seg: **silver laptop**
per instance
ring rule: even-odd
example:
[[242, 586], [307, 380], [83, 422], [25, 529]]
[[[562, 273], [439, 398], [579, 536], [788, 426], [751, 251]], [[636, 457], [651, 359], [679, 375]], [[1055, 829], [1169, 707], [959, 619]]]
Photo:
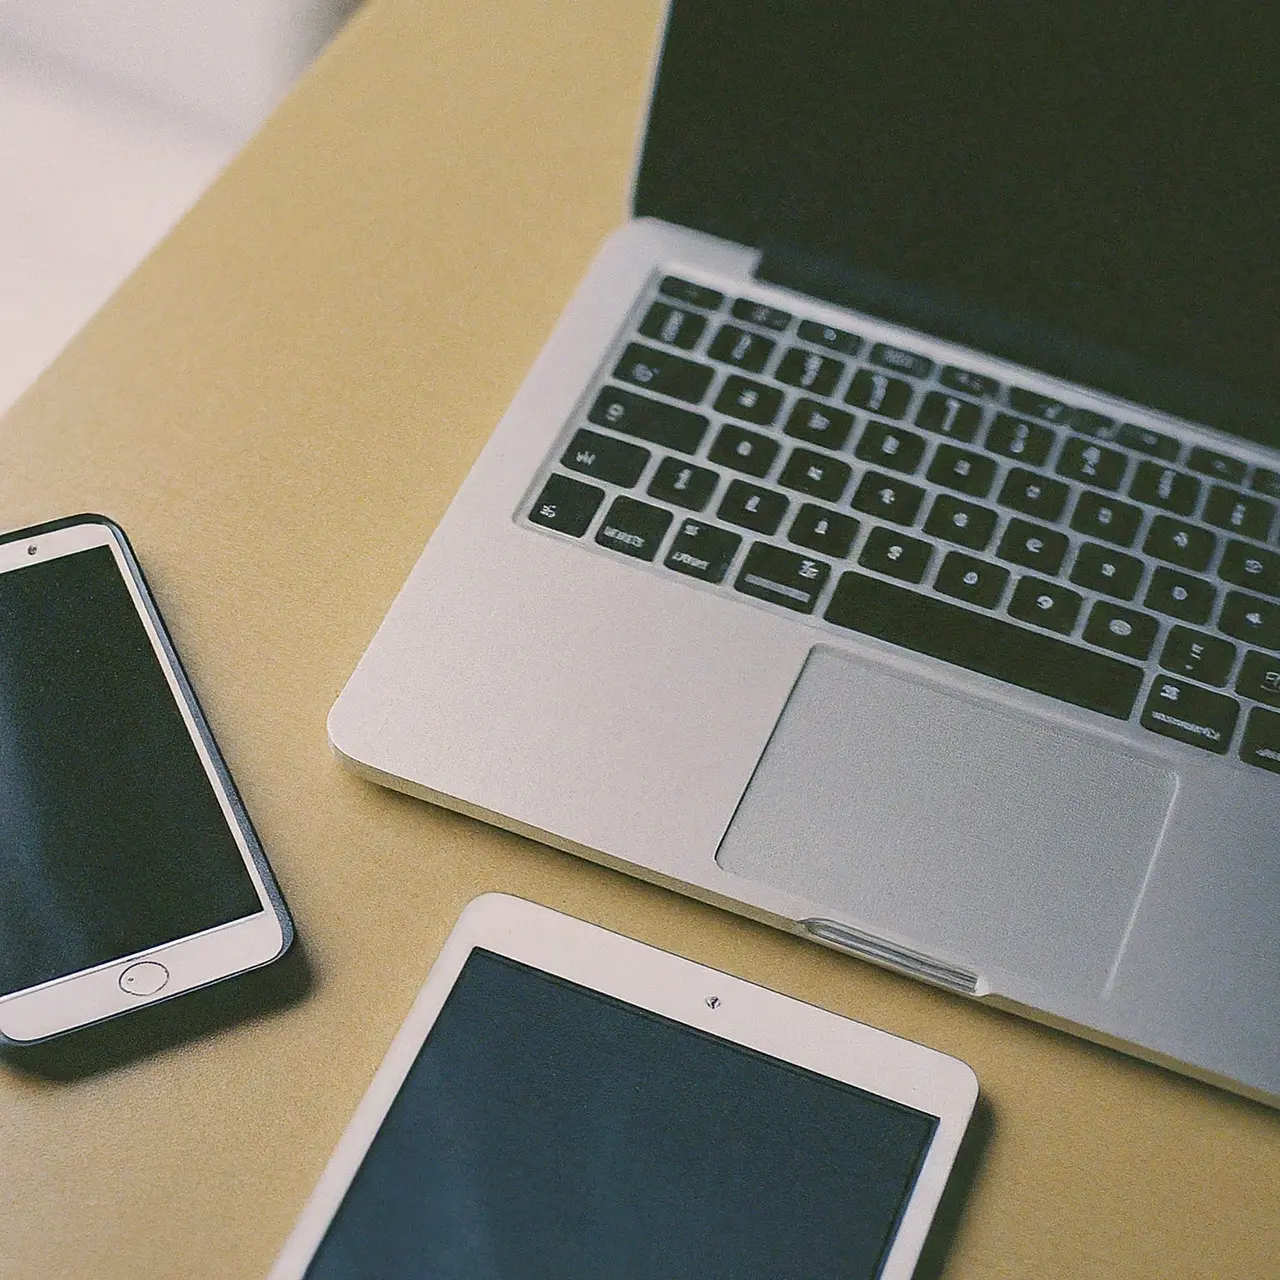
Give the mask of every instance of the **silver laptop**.
[[608, 240], [331, 712], [329, 737], [342, 758], [370, 778], [960, 993], [1088, 1036], [1273, 1104], [1280, 1102], [1280, 329], [1277, 281], [1276, 75], [1244, 27], [1160, 7], [914, 5], [676, 0], [670, 9], [627, 223]]

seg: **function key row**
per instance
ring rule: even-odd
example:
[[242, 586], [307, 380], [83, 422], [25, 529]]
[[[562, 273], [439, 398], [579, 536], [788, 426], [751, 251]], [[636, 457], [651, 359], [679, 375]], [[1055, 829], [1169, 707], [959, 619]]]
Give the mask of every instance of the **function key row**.
[[[944, 366], [939, 372], [931, 359], [902, 348], [883, 343], [872, 346], [867, 362], [920, 380], [935, 376], [943, 387], [979, 401], [997, 401], [1003, 392], [1007, 403], [1017, 413], [1077, 432], [1165, 462], [1178, 462], [1183, 446], [1174, 437], [1013, 385], [1004, 389], [998, 380], [955, 366]], [[1183, 464], [1190, 471], [1226, 483], [1248, 488], [1267, 497], [1280, 498], [1280, 472], [1261, 467], [1251, 467], [1240, 458], [1199, 446], [1191, 448]], [[706, 328], [706, 317], [656, 302], [641, 325], [642, 335], [692, 350]], [[843, 355], [858, 356], [866, 344], [859, 336], [834, 327], [802, 319], [795, 330], [799, 339]], [[739, 297], [731, 303], [731, 314], [743, 322], [778, 333], [788, 329], [794, 317], [790, 313], [754, 300]], [[659, 285], [661, 295], [710, 311], [720, 310], [726, 298], [719, 291], [668, 275]], [[713, 349], [709, 354], [755, 372], [761, 372], [775, 343], [759, 336], [744, 345], [745, 362]], [[819, 394], [830, 394], [816, 384], [782, 378]], [[902, 391], [895, 391], [889, 400], [902, 398]], [[722, 345], [726, 349], [733, 345], [727, 337]], [[803, 359], [803, 352], [796, 352], [795, 361]]]

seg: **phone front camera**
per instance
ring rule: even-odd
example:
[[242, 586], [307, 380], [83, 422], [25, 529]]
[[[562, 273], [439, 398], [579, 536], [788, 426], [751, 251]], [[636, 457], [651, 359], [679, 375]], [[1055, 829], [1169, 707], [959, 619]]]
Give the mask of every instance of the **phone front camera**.
[[27, 551], [28, 555], [35, 555], [37, 552], [37, 546], [34, 544], [28, 546]]

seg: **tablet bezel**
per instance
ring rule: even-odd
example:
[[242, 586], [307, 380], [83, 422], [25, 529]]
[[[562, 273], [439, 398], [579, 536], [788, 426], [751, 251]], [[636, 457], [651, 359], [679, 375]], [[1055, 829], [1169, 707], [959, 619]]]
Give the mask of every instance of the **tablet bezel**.
[[938, 1123], [881, 1271], [879, 1280], [910, 1280], [979, 1094], [975, 1073], [958, 1059], [545, 907], [504, 894], [489, 893], [470, 902], [455, 925], [267, 1279], [301, 1280], [329, 1225], [473, 948], [483, 948], [710, 1034], [934, 1116]]

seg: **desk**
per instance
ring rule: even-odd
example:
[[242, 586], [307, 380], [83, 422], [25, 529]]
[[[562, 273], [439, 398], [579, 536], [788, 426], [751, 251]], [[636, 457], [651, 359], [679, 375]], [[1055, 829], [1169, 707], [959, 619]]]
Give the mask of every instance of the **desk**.
[[490, 888], [517, 893], [963, 1057], [978, 1071], [986, 1106], [944, 1234], [946, 1277], [1274, 1277], [1280, 1274], [1280, 1121], [1261, 1106], [895, 976], [353, 778], [330, 758], [325, 714], [604, 235], [620, 221], [661, 8], [657, 1], [385, 0], [359, 15], [217, 185], [4, 421], [0, 490], [6, 527], [82, 510], [110, 513], [130, 532], [290, 902], [314, 973], [311, 993], [295, 1004], [66, 1082], [0, 1067], [0, 1274], [8, 1280], [62, 1277], [251, 1280], [267, 1269], [460, 909]]

